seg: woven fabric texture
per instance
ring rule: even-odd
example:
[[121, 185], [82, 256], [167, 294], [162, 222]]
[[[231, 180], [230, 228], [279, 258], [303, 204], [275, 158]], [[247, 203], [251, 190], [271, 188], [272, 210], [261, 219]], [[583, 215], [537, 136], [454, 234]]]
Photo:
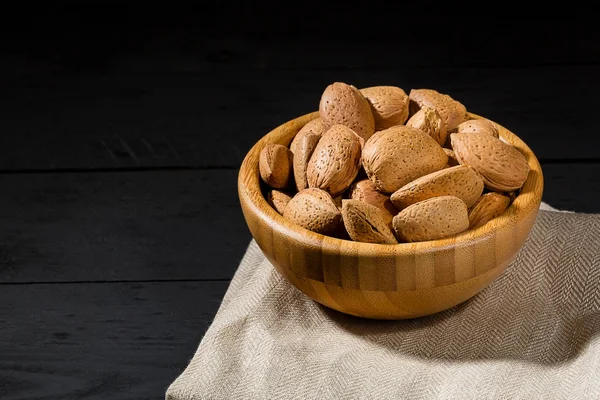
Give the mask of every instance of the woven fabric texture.
[[218, 312], [187, 368], [168, 389], [166, 397], [170, 400], [223, 399], [600, 399], [600, 215], [540, 211], [536, 224], [528, 240], [515, 261], [497, 280], [472, 299], [450, 310], [428, 317], [403, 321], [375, 321], [348, 316], [321, 306], [305, 296], [285, 281], [264, 257], [255, 242], [251, 242]]

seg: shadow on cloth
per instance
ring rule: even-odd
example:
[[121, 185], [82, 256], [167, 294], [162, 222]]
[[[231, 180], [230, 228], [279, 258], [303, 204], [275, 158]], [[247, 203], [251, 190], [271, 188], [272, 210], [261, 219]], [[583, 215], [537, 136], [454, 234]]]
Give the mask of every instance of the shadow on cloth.
[[431, 316], [399, 321], [371, 320], [344, 314], [320, 305], [321, 310], [330, 317], [339, 328], [354, 336], [373, 343], [389, 351], [402, 353], [403, 355], [427, 359], [456, 361], [497, 360], [516, 360], [549, 365], [566, 362], [577, 357], [593, 338], [600, 333], [600, 310], [581, 315], [560, 314], [560, 310], [551, 307], [544, 313], [529, 316], [527, 320], [511, 318], [510, 310], [501, 311], [494, 315], [483, 316], [472, 308], [473, 298], [451, 309]]

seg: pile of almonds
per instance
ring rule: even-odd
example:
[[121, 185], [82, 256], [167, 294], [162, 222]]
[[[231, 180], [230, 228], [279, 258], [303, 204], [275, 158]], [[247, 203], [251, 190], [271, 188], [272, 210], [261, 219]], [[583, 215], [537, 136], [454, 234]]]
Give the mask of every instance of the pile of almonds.
[[497, 126], [487, 119], [470, 119], [464, 105], [449, 96], [430, 89], [413, 89], [408, 96], [400, 87], [380, 86], [359, 90], [352, 85], [336, 82], [326, 88], [322, 95], [319, 107], [320, 117], [306, 124], [295, 136], [289, 148], [278, 144], [270, 144], [262, 150], [259, 161], [260, 177], [270, 188], [267, 194], [267, 201], [289, 221], [317, 233], [361, 242], [390, 244], [441, 239], [481, 226], [499, 215], [507, 208], [527, 179], [529, 168], [525, 158], [519, 151], [500, 139]]

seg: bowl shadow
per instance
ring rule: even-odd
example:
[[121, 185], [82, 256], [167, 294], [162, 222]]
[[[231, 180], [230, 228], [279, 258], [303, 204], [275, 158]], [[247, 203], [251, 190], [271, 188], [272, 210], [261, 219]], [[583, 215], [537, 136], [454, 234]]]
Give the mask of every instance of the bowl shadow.
[[[361, 340], [368, 341], [386, 350], [411, 357], [433, 360], [460, 362], [491, 360], [512, 360], [547, 365], [561, 364], [574, 359], [581, 353], [595, 336], [600, 335], [600, 310], [581, 315], [577, 313], [567, 313], [551, 307], [544, 313], [513, 313], [508, 303], [491, 314], [486, 313], [485, 306], [481, 306], [479, 297], [487, 295], [485, 290], [473, 298], [448, 310], [429, 316], [414, 319], [394, 321], [366, 319], [345, 314], [320, 305], [323, 312], [342, 330]], [[567, 305], [564, 309], [575, 310]]]

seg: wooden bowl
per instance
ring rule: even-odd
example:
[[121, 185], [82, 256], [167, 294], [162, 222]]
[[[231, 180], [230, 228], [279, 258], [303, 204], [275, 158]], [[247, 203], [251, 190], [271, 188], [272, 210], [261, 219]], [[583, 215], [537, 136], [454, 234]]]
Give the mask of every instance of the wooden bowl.
[[[450, 238], [433, 241], [390, 245], [362, 243], [334, 238], [315, 233], [288, 222], [268, 204], [261, 190], [258, 163], [260, 151], [269, 143], [288, 145], [301, 127], [319, 115], [315, 112], [287, 122], [267, 134], [249, 151], [240, 168], [238, 180], [239, 199], [248, 226], [255, 240], [269, 261], [288, 281], [305, 294], [321, 304], [344, 313], [362, 317], [380, 319], [405, 319], [429, 315], [450, 308], [471, 298], [498, 277], [514, 259], [526, 240], [536, 219], [543, 192], [543, 176], [539, 162], [528, 146], [514, 134], [499, 125], [500, 136], [524, 154], [531, 170], [520, 194], [503, 214], [482, 226]], [[472, 113], [471, 118], [482, 118]]]

